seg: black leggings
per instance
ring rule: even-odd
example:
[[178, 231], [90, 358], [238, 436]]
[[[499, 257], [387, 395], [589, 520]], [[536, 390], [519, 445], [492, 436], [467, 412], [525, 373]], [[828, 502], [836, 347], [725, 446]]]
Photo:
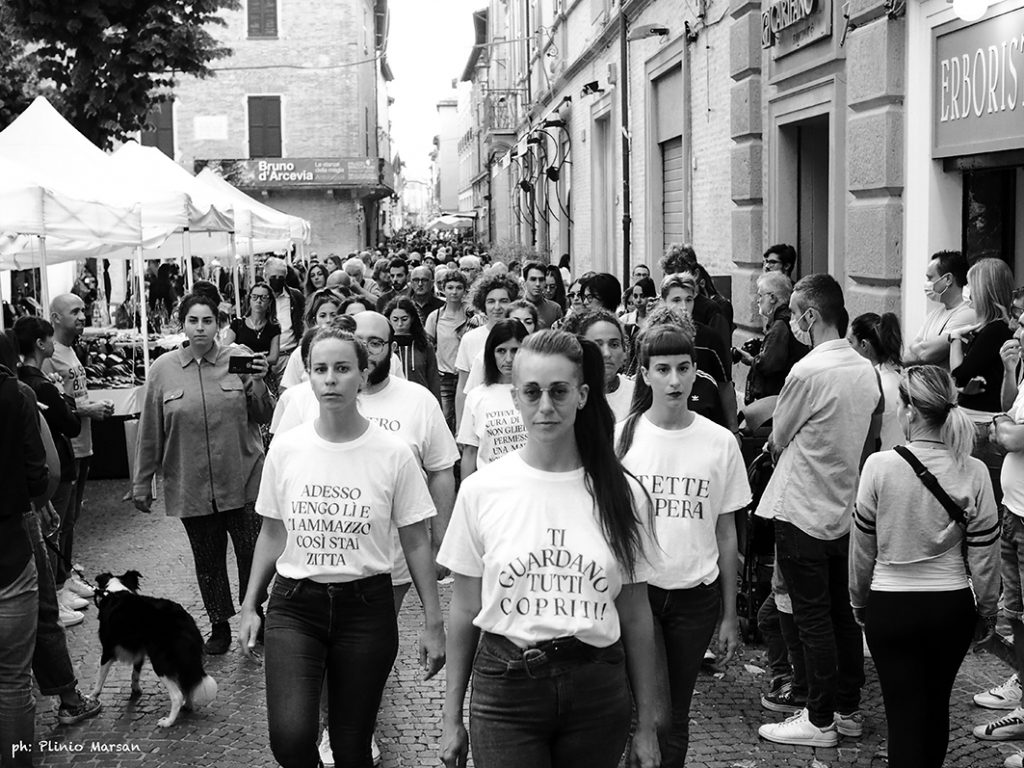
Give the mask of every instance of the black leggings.
[[973, 597], [969, 589], [946, 592], [870, 592], [865, 623], [865, 635], [879, 676], [887, 718], [889, 768], [941, 768], [948, 748], [949, 732], [949, 702], [955, 678], [972, 640], [976, 619]]

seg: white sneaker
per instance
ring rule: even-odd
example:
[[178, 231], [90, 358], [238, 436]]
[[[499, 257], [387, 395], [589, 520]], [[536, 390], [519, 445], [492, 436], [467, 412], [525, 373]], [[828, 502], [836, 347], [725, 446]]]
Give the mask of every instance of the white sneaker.
[[64, 588], [80, 597], [91, 599], [95, 596], [95, 591], [87, 585], [76, 575], [72, 574], [68, 578], [65, 583]]
[[374, 766], [379, 766], [382, 758], [380, 749], [375, 739], [375, 735], [371, 739], [371, 752], [372, 762]]
[[834, 720], [836, 728], [840, 735], [848, 737], [861, 738], [863, 731], [863, 715], [859, 710], [849, 714], [834, 713]]
[[782, 744], [829, 748], [837, 746], [839, 739], [839, 734], [834, 723], [824, 728], [819, 728], [810, 722], [807, 708], [782, 722], [762, 725], [758, 731], [759, 737], [772, 742]]
[[982, 693], [974, 695], [973, 700], [976, 705], [984, 708], [1000, 710], [1013, 710], [1021, 705], [1022, 688], [1017, 674], [1013, 674], [1005, 682]]
[[1008, 714], [989, 723], [977, 726], [973, 730], [973, 734], [977, 739], [996, 741], [1014, 739], [1024, 737], [1024, 709], [1018, 707]]
[[57, 599], [59, 605], [67, 610], [72, 610], [77, 611], [87, 607], [89, 605], [88, 601], [73, 592], [66, 586], [56, 593]]
[[1024, 753], [1020, 752], [1015, 754], [1008, 756], [1004, 762], [1004, 768], [1024, 768]]
[[75, 610], [65, 609], [58, 601], [59, 617], [59, 623], [65, 628], [77, 625], [84, 621], [84, 614]]
[[324, 768], [334, 768], [335, 763], [333, 753], [331, 748], [328, 729], [325, 728], [318, 746], [320, 760]]

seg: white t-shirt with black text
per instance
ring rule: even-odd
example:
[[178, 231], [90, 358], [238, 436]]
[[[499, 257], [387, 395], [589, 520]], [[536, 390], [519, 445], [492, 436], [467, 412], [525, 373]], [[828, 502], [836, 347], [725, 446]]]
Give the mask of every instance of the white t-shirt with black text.
[[[622, 461], [624, 467], [634, 474], [651, 496], [654, 507], [654, 520], [657, 539], [664, 554], [649, 583], [667, 590], [688, 589], [713, 582], [719, 575], [716, 527], [719, 516], [745, 508], [751, 502], [751, 492], [738, 444], [730, 431], [695, 413], [694, 421], [685, 429], [667, 430], [656, 427], [644, 414], [638, 419], [632, 445]], [[616, 445], [625, 424], [616, 426]]]
[[614, 419], [617, 422], [624, 420], [628, 416], [636, 382], [632, 379], [620, 373], [618, 375], [619, 385], [615, 392], [606, 393], [606, 399], [613, 413]]
[[477, 447], [477, 469], [508, 453], [520, 449], [526, 442], [527, 434], [519, 411], [512, 400], [512, 384], [480, 385], [468, 393], [459, 427], [458, 442], [464, 445]]
[[468, 373], [472, 370], [473, 361], [483, 352], [490, 329], [485, 325], [468, 331], [464, 334], [460, 342], [455, 364], [456, 371], [464, 371]]
[[[72, 347], [62, 344], [54, 339], [54, 353], [44, 364], [42, 369], [44, 373], [57, 373], [61, 376], [64, 393], [74, 399], [78, 409], [88, 403], [90, 399], [87, 388], [87, 378], [85, 369]], [[91, 426], [91, 418], [80, 415], [81, 431], [77, 437], [70, 439], [75, 459], [93, 456], [93, 446]]]
[[318, 435], [312, 422], [303, 424], [275, 438], [267, 455], [255, 509], [262, 516], [282, 520], [287, 532], [287, 543], [275, 566], [279, 575], [322, 582], [350, 581], [391, 571], [393, 558], [391, 529], [411, 525], [436, 515], [423, 475], [406, 443], [371, 423], [362, 436], [345, 443], [331, 443]]
[[311, 421], [319, 416], [319, 404], [308, 379], [288, 388], [279, 395], [269, 429], [272, 435], [281, 434], [303, 423]]
[[[596, 647], [608, 647], [620, 638], [620, 626], [615, 601], [624, 583], [646, 581], [651, 567], [642, 556], [632, 579], [627, 578], [604, 538], [595, 505], [585, 486], [584, 469], [565, 472], [548, 472], [529, 467], [518, 452], [503, 456], [463, 481], [437, 561], [456, 573], [481, 579], [481, 610], [472, 623], [480, 629], [503, 636], [522, 648], [559, 637], [571, 636]], [[636, 486], [637, 504], [646, 504]]]

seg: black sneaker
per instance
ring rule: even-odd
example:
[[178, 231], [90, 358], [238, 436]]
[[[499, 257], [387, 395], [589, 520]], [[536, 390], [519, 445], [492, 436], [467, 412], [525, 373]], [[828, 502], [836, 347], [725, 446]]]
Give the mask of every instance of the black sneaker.
[[806, 705], [806, 700], [794, 695], [791, 682], [787, 681], [777, 686], [773, 686], [771, 691], [761, 695], [761, 701], [762, 707], [768, 710], [785, 714], [795, 714], [803, 709]]
[[206, 654], [211, 655], [223, 655], [228, 651], [231, 645], [231, 636], [230, 625], [226, 622], [219, 622], [212, 625], [212, 632], [204, 647]]
[[102, 710], [102, 704], [98, 699], [90, 696], [83, 695], [76, 691], [78, 695], [78, 703], [70, 706], [65, 704], [60, 705], [57, 712], [58, 722], [63, 725], [72, 725], [97, 715]]

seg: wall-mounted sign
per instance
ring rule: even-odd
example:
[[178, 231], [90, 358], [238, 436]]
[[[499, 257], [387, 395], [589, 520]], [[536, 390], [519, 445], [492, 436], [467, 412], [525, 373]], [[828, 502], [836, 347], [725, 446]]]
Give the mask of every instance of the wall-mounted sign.
[[939, 158], [1024, 148], [1024, 7], [969, 25], [953, 22], [934, 29], [933, 157]]
[[832, 9], [830, 0], [772, 0], [762, 12], [762, 48], [771, 48], [776, 59], [818, 40], [830, 36], [832, 28]]
[[248, 160], [196, 160], [196, 173], [204, 167], [212, 167], [236, 187], [254, 189], [297, 188], [307, 187], [328, 188], [363, 186], [376, 186], [382, 181], [378, 158], [267, 158]]

